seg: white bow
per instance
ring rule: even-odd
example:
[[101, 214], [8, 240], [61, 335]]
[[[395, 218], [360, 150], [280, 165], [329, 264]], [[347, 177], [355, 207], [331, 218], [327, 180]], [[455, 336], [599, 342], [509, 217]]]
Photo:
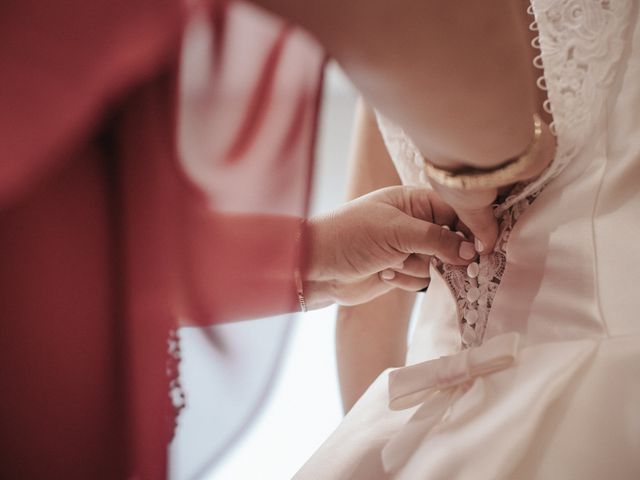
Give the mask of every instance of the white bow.
[[518, 349], [519, 334], [513, 332], [491, 338], [481, 346], [463, 350], [455, 355], [443, 357], [392, 371], [389, 375], [389, 407], [393, 410], [400, 410], [422, 404], [403, 428], [389, 440], [382, 451], [383, 464], [387, 473], [395, 473], [403, 466], [429, 432], [443, 420], [450, 408], [470, 387], [477, 377], [484, 376], [510, 367], [515, 361]]

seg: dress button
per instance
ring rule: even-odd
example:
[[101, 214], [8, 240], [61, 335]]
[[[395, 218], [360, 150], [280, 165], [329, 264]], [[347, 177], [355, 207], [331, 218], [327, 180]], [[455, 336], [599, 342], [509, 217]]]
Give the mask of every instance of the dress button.
[[466, 297], [468, 301], [472, 303], [477, 301], [479, 298], [481, 294], [480, 290], [476, 287], [471, 287], [467, 292], [467, 293]]
[[464, 328], [462, 335], [462, 340], [465, 345], [470, 346], [474, 345], [475, 342], [477, 337], [475, 330], [471, 327], [467, 325]]
[[477, 322], [479, 315], [477, 310], [467, 309], [464, 314], [464, 318], [469, 325], [473, 325]]
[[480, 271], [479, 264], [476, 262], [472, 262], [474, 263], [469, 264], [467, 268], [467, 275], [471, 278], [476, 278], [479, 274], [479, 269]]

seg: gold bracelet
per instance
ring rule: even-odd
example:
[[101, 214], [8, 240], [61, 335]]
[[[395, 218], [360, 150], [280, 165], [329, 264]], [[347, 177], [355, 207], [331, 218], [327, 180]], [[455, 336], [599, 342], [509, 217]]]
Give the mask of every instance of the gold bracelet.
[[294, 271], [294, 279], [296, 290], [298, 300], [301, 312], [307, 313], [308, 309], [304, 295], [303, 288], [303, 283], [301, 277], [300, 271], [297, 267]]
[[[294, 284], [299, 305], [302, 312], [307, 312], [308, 310], [304, 295], [301, 271], [301, 267], [297, 266], [294, 270]], [[303, 234], [306, 222], [303, 218], [300, 223], [299, 228], [296, 234], [295, 242], [297, 251], [297, 261], [301, 262], [305, 253], [303, 245]]]
[[425, 174], [432, 180], [445, 187], [463, 190], [496, 188], [511, 184], [523, 173], [527, 171], [536, 161], [539, 148], [539, 142], [542, 132], [542, 121], [538, 115], [534, 113], [533, 117], [534, 133], [533, 138], [523, 153], [517, 157], [493, 169], [483, 169], [469, 168], [455, 173], [436, 166], [425, 159], [424, 164]]

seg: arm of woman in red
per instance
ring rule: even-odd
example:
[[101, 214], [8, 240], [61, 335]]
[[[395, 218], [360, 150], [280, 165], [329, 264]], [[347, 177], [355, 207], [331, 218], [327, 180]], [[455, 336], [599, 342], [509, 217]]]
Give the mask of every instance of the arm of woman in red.
[[[309, 308], [317, 308], [334, 303], [353, 305], [371, 300], [391, 290], [394, 286], [381, 280], [378, 272], [401, 264], [414, 252], [430, 255], [435, 254], [452, 264], [467, 264], [471, 259], [461, 257], [462, 238], [432, 222], [427, 213], [430, 193], [425, 189], [398, 186], [376, 191], [347, 203], [337, 210], [308, 220], [304, 226], [302, 241], [297, 240], [303, 222], [300, 218], [274, 215], [222, 214], [208, 210], [203, 206], [200, 210], [192, 209], [183, 220], [188, 244], [184, 246], [182, 261], [176, 265], [175, 272], [183, 296], [181, 318], [188, 318], [191, 323], [210, 324], [212, 317], [217, 323], [273, 315], [300, 310], [293, 274], [305, 257], [302, 273], [305, 297]], [[291, 255], [294, 249], [300, 251], [302, 256]], [[228, 253], [242, 251], [243, 256]]]

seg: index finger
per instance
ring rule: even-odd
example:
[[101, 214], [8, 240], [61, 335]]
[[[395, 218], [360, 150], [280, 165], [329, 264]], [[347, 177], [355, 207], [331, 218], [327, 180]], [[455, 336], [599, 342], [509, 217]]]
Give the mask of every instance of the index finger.
[[475, 258], [476, 254], [473, 244], [460, 237], [454, 232], [435, 224], [407, 216], [406, 224], [396, 234], [397, 248], [404, 253], [410, 254], [415, 253], [438, 257], [444, 262], [456, 265], [465, 265]]

